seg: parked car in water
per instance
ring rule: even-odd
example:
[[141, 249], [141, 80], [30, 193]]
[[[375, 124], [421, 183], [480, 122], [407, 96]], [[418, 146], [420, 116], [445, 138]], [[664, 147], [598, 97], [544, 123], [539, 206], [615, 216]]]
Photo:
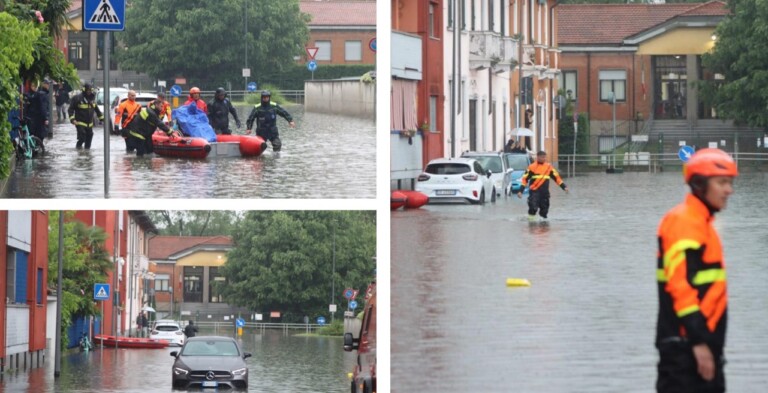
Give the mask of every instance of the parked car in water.
[[[109, 114], [110, 112], [113, 119], [114, 116], [114, 107], [110, 105], [110, 111], [106, 112], [104, 110], [105, 107], [104, 102], [104, 91], [101, 87], [96, 94], [96, 103], [99, 108], [106, 118]], [[121, 95], [126, 97], [129, 90], [124, 88], [110, 87], [110, 98], [109, 103], [113, 102], [117, 97]], [[101, 124], [101, 121], [98, 122]]]
[[465, 201], [482, 204], [489, 200], [494, 203], [496, 199], [496, 192], [490, 179], [492, 173], [484, 168], [480, 162], [473, 158], [441, 158], [430, 161], [425, 168], [424, 172], [418, 176], [415, 190], [423, 193], [428, 196], [430, 202], [443, 201], [448, 202]]
[[180, 351], [173, 351], [169, 354], [175, 358], [172, 368], [172, 385], [174, 389], [200, 389], [207, 388], [248, 390], [248, 369], [245, 359], [252, 356], [250, 352], [244, 352], [236, 340], [230, 337], [212, 336], [198, 336], [188, 338]]
[[183, 330], [180, 325], [180, 324], [172, 320], [159, 320], [154, 323], [149, 337], [152, 339], [160, 339], [169, 341], [170, 345], [174, 345], [183, 346], [185, 337]]
[[351, 388], [351, 393], [369, 393], [376, 392], [376, 291], [376, 283], [372, 282], [369, 286], [366, 292], [366, 302], [363, 314], [363, 318], [359, 333], [356, 339], [351, 331], [344, 334], [344, 338], [343, 347], [345, 351], [350, 351], [357, 350], [357, 360], [354, 367]]
[[491, 171], [491, 175], [490, 179], [493, 184], [497, 197], [501, 197], [503, 192], [505, 198], [508, 194], [506, 192], [510, 186], [510, 172], [508, 169], [506, 160], [504, 158], [504, 153], [496, 152], [468, 152], [463, 152], [462, 157], [477, 159], [485, 169]]
[[521, 153], [504, 153], [504, 160], [508, 168], [513, 170], [508, 174], [510, 187], [507, 189], [507, 194], [510, 195], [523, 190], [522, 181], [522, 177], [527, 168], [532, 162], [529, 154]]

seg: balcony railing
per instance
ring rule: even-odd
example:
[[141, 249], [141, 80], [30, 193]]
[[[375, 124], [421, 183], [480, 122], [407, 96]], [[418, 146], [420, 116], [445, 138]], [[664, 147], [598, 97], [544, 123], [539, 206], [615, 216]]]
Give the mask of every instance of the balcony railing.
[[514, 64], [517, 64], [517, 49], [518, 41], [510, 37], [502, 37], [499, 33], [488, 31], [475, 31], [470, 33], [470, 50], [469, 57], [470, 67], [474, 69], [492, 68], [500, 72], [509, 71]]

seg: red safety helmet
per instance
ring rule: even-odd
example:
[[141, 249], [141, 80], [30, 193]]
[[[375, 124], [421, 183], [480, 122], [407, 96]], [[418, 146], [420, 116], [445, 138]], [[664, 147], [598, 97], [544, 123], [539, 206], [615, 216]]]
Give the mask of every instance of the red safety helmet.
[[715, 148], [705, 148], [694, 153], [684, 167], [683, 171], [685, 182], [688, 183], [694, 175], [698, 175], [706, 177], [719, 176], [729, 176], [733, 177], [738, 176], [738, 170], [735, 162], [731, 156], [722, 150]]
[[197, 87], [192, 87], [189, 92], [191, 94], [199, 93], [198, 94], [201, 92], [199, 88]]

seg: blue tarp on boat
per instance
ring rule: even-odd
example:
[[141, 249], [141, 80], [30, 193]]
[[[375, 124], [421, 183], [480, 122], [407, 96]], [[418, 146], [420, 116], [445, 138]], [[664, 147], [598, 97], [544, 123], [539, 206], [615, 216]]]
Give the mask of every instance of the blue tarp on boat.
[[195, 103], [187, 105], [181, 106], [172, 111], [172, 115], [185, 135], [202, 138], [210, 142], [216, 142], [216, 135], [209, 123], [207, 115], [197, 107]]

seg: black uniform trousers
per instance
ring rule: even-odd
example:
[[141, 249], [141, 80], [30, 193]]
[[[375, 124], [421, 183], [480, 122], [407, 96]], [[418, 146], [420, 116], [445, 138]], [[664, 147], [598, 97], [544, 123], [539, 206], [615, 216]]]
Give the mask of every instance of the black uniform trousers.
[[530, 215], [536, 215], [537, 211], [542, 218], [547, 218], [548, 211], [550, 206], [550, 194], [548, 188], [542, 187], [536, 190], [529, 190], [528, 204], [529, 208], [528, 213]]
[[262, 138], [266, 141], [270, 141], [272, 144], [273, 151], [277, 152], [281, 150], [281, 145], [282, 145], [277, 127], [271, 128], [261, 128], [257, 129], [256, 134]]
[[76, 125], [77, 133], [77, 139], [76, 148], [80, 148], [84, 145], [85, 149], [90, 149], [92, 141], [94, 134], [92, 127], [88, 127], [80, 125]]
[[699, 375], [697, 363], [690, 344], [686, 342], [671, 343], [663, 344], [659, 347], [660, 360], [657, 367], [658, 375], [656, 384], [657, 392], [662, 393], [718, 393], [725, 392], [724, 359], [720, 351], [713, 350], [713, 356], [715, 360], [715, 378], [711, 381], [706, 381]]

